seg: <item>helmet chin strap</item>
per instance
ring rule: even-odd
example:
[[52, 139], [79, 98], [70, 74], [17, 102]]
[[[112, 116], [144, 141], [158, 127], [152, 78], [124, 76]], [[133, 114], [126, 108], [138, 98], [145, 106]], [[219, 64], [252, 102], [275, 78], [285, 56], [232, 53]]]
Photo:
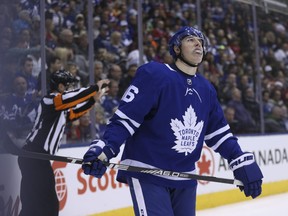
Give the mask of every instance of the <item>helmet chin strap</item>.
[[199, 64], [194, 64], [190, 63], [186, 60], [184, 58], [182, 54], [181, 50], [180, 48], [180, 52], [177, 56], [177, 58], [178, 58], [182, 61], [188, 65], [192, 67], [198, 67]]

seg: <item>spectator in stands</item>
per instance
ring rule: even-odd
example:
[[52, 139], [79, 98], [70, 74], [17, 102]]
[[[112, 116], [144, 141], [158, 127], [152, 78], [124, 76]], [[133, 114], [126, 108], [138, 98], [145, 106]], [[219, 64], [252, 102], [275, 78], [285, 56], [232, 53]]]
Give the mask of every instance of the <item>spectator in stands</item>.
[[121, 98], [126, 90], [130, 84], [136, 73], [136, 71], [138, 67], [136, 64], [131, 64], [128, 69], [127, 71], [120, 80], [119, 85], [119, 89], [118, 94], [119, 98]]
[[13, 89], [14, 89], [13, 93], [6, 96], [3, 101], [5, 113], [5, 119], [7, 120], [6, 125], [7, 129], [11, 132], [15, 142], [20, 145], [24, 143], [26, 137], [31, 130], [35, 119], [36, 114], [37, 102], [33, 99], [32, 94], [27, 93], [27, 86], [28, 88], [27, 82], [25, 78], [21, 76], [15, 76], [13, 84]]
[[61, 13], [63, 18], [63, 22], [62, 26], [63, 28], [67, 28], [71, 29], [71, 28], [74, 24], [75, 19], [75, 15], [74, 15], [70, 5], [73, 4], [73, 1], [69, 1], [71, 2], [63, 2], [61, 5]]
[[[79, 52], [78, 54], [76, 53], [72, 50], [70, 50], [71, 52], [71, 56], [69, 57], [70, 61], [75, 63], [77, 65], [78, 69], [78, 74], [81, 78], [81, 81], [83, 85], [84, 86], [88, 85], [89, 81], [89, 63], [87, 54], [83, 55], [79, 48]], [[84, 42], [83, 47], [86, 42], [86, 41], [88, 42], [86, 38], [87, 36], [85, 32], [84, 31], [82, 36], [82, 34], [80, 34], [80, 38], [83, 37]], [[86, 51], [88, 54], [88, 47]], [[81, 48], [83, 49], [85, 48]]]
[[116, 80], [114, 81], [120, 82], [121, 78], [122, 80], [123, 73], [122, 69], [119, 65], [115, 64], [111, 64], [111, 65], [108, 72], [108, 78], [111, 79]]
[[72, 27], [71, 25], [71, 29], [73, 33], [74, 37], [75, 37], [79, 36], [82, 31], [85, 31], [86, 32], [85, 20], [84, 15], [80, 13], [79, 15], [78, 13], [75, 19], [75, 23]]
[[96, 113], [95, 114], [95, 125], [96, 135], [96, 139], [101, 139], [103, 136], [106, 126], [107, 122], [107, 118], [106, 117], [104, 108], [98, 103], [96, 103], [95, 106]]
[[263, 111], [264, 117], [268, 117], [266, 116], [270, 115], [271, 112], [274, 105], [271, 101], [270, 98], [270, 94], [268, 90], [264, 90], [262, 93], [263, 109]]
[[109, 18], [109, 22], [107, 23], [110, 33], [113, 33], [114, 31], [118, 31], [119, 25], [118, 26], [118, 21], [117, 17], [114, 16], [114, 14], [110, 13]]
[[41, 57], [41, 53], [39, 52], [33, 52], [32, 54], [28, 54], [27, 57], [31, 58], [33, 63], [32, 74], [35, 78], [38, 78], [39, 74], [41, 70], [41, 62], [42, 64]]
[[21, 76], [25, 78], [27, 82], [27, 93], [32, 94], [38, 95], [38, 88], [37, 90], [38, 83], [37, 83], [38, 81], [36, 77], [34, 77], [32, 73], [33, 69], [33, 59], [30, 57], [26, 57], [20, 61], [20, 72], [19, 70], [16, 74], [17, 76]]
[[118, 107], [120, 100], [119, 96], [118, 98], [119, 84], [117, 80], [111, 79], [109, 85], [109, 90], [108, 94], [103, 97], [101, 104], [103, 107], [105, 111], [106, 118], [109, 119], [114, 113]]
[[66, 28], [62, 29], [59, 35], [57, 43], [57, 45], [55, 46], [59, 47], [71, 49], [74, 53], [78, 54], [78, 49], [76, 44], [74, 40], [74, 36], [72, 31], [69, 29]]
[[108, 71], [110, 67], [111, 64], [116, 62], [116, 60], [115, 55], [110, 52], [108, 52], [106, 48], [99, 48], [95, 54], [95, 59], [96, 59], [102, 62], [104, 67], [103, 66], [104, 70], [104, 73], [108, 73]]
[[17, 20], [16, 18], [12, 23], [12, 28], [14, 36], [15, 35], [19, 35], [20, 32], [24, 29], [30, 29], [32, 20], [31, 21], [30, 15], [28, 10], [21, 10], [18, 14]]
[[219, 76], [221, 71], [218, 68], [216, 63], [214, 55], [211, 54], [213, 53], [208, 52], [205, 57], [205, 59], [208, 63], [209, 65], [209, 69], [210, 73], [217, 74], [219, 74]]
[[288, 59], [288, 42], [283, 42], [285, 43], [281, 44], [281, 47], [277, 47], [279, 48], [275, 50], [274, 54], [275, 60], [279, 61], [277, 62], [282, 62], [286, 61], [287, 63]]
[[235, 109], [235, 119], [238, 121], [239, 125], [239, 133], [247, 133], [256, 132], [255, 129], [256, 124], [255, 123], [254, 119], [253, 119], [251, 114], [244, 106], [242, 102], [242, 95], [241, 91], [237, 88], [233, 88], [235, 89], [230, 89], [231, 92], [232, 90], [231, 99], [227, 104], [227, 106], [232, 107]]
[[225, 103], [231, 100], [232, 98], [232, 91], [237, 88], [237, 84], [236, 75], [233, 73], [229, 73], [231, 74], [228, 74], [223, 86], [221, 86], [222, 91], [220, 93], [220, 98], [221, 98], [223, 103]]
[[244, 91], [248, 88], [252, 88], [253, 86], [253, 85], [248, 75], [246, 74], [242, 74], [244, 75], [241, 75], [239, 80], [239, 84], [237, 85], [240, 91], [241, 90], [242, 92], [246, 92]]
[[235, 109], [232, 107], [225, 107], [224, 110], [224, 115], [226, 119], [228, 124], [229, 124], [230, 128], [233, 133], [233, 134], [237, 134], [241, 133], [238, 122], [235, 118]]
[[106, 74], [104, 72], [103, 63], [100, 61], [96, 61], [98, 60], [94, 61], [94, 76], [95, 82], [96, 84], [99, 80], [104, 79], [106, 78]]
[[152, 35], [155, 40], [159, 43], [162, 37], [166, 38], [168, 40], [169, 38], [167, 34], [167, 31], [165, 29], [165, 24], [164, 20], [160, 19], [156, 19], [158, 20], [154, 20], [156, 21], [155, 28], [152, 29]]
[[[128, 69], [130, 65], [135, 64], [139, 66], [140, 65], [139, 52], [138, 46], [138, 42], [134, 41], [133, 42], [133, 43], [128, 46], [127, 49], [127, 54], [128, 52], [126, 59], [126, 67], [124, 68]], [[143, 63], [147, 63], [148, 61], [144, 50], [143, 57]], [[154, 58], [155, 54], [153, 57]], [[144, 48], [145, 50], [145, 47]]]
[[94, 32], [93, 36], [94, 36], [93, 38], [94, 40], [99, 36], [100, 32], [101, 24], [101, 20], [99, 16], [95, 16], [93, 19], [93, 32]]
[[30, 40], [32, 48], [34, 46], [39, 46], [41, 43], [41, 30], [40, 19], [40, 15], [37, 14], [32, 16], [32, 20], [30, 32], [30, 36], [31, 40]]
[[174, 63], [173, 62], [173, 59], [170, 54], [168, 50], [167, 50], [163, 53], [162, 57], [163, 59], [163, 63], [170, 64]]
[[[47, 62], [46, 77], [46, 89], [48, 93], [50, 90], [50, 75], [55, 72], [61, 69], [63, 65], [62, 66], [61, 60], [58, 56], [52, 55], [53, 56], [48, 56]], [[42, 77], [41, 72], [38, 77], [38, 88], [37, 88], [40, 93], [41, 90], [41, 83]]]
[[259, 126], [260, 122], [260, 105], [256, 100], [255, 94], [254, 93], [253, 88], [249, 87], [243, 91], [243, 95], [242, 99], [244, 107], [250, 112], [257, 126]]
[[[230, 86], [226, 82], [230, 79], [229, 74], [235, 74], [237, 87], [243, 92], [247, 85], [247, 76], [253, 79], [249, 80], [249, 87], [256, 86], [253, 68], [256, 68], [251, 43], [253, 36], [252, 16], [241, 3], [228, 1], [224, 4], [203, 0], [200, 5], [207, 10], [202, 17], [204, 32], [208, 35], [211, 46], [205, 60], [203, 62], [205, 76], [210, 73], [218, 73], [218, 76], [210, 76], [210, 81], [214, 83], [217, 88], [220, 102], [226, 105], [231, 97], [232, 89], [236, 88], [235, 83]], [[139, 56], [137, 30], [137, 5], [135, 1], [131, 3], [114, 1], [96, 1], [94, 7], [94, 25], [94, 39], [95, 59], [100, 61], [104, 64], [103, 73], [107, 75], [110, 64], [117, 63], [120, 58], [127, 60], [124, 67], [121, 63], [120, 67], [126, 71], [131, 64], [139, 64]], [[28, 54], [32, 55], [34, 65], [38, 64], [32, 74], [41, 78], [39, 63], [41, 63], [40, 51], [31, 53], [31, 48], [39, 43], [40, 33], [36, 33], [40, 31], [39, 6], [32, 1], [23, 1], [11, 4], [1, 4], [0, 11], [0, 24], [2, 31], [0, 35], [0, 62], [1, 78], [5, 81], [1, 87], [2, 92], [12, 91], [12, 84], [18, 64], [18, 60]], [[263, 89], [268, 98], [267, 92], [271, 92], [271, 98], [275, 91], [275, 81], [279, 81], [284, 85], [280, 91], [283, 102], [283, 107], [288, 108], [287, 90], [287, 82], [286, 78], [288, 73], [287, 42], [284, 33], [286, 29], [283, 17], [279, 18], [270, 11], [268, 15], [260, 10], [259, 14], [261, 71], [263, 68]], [[196, 24], [195, 9], [195, 4], [175, 1], [162, 1], [159, 3], [151, 2], [143, 3], [144, 35], [143, 41], [144, 49], [144, 63], [155, 60], [156, 56], [161, 56], [161, 61], [169, 63], [171, 59], [167, 58], [167, 50], [160, 55], [160, 49], [161, 40], [166, 37], [158, 37], [164, 32], [168, 37], [181, 25], [188, 23], [192, 25]], [[68, 46], [62, 44], [60, 37], [69, 38], [76, 39], [78, 34], [64, 36], [60, 33], [62, 29], [68, 29], [67, 33], [75, 23], [77, 16], [80, 21], [83, 15], [87, 15], [87, 4], [82, 1], [52, 1], [47, 1], [45, 22], [46, 34], [46, 46], [47, 56], [55, 53], [55, 47], [58, 53], [63, 53], [62, 47]], [[73, 56], [70, 60], [77, 64], [81, 77], [87, 77], [82, 80], [84, 86], [88, 84], [89, 78], [87, 40], [83, 35], [83, 48], [78, 49], [79, 44], [73, 52]], [[112, 30], [121, 31], [122, 43], [126, 47], [123, 38], [127, 32], [132, 41], [127, 52], [126, 59], [121, 57], [113, 51], [107, 51], [106, 47], [109, 43]], [[263, 96], [264, 102], [263, 107], [265, 116], [270, 112], [275, 99], [266, 102]], [[16, 39], [22, 29], [22, 42], [18, 44], [22, 51], [10, 49], [17, 43]], [[111, 25], [116, 29], [110, 29], [108, 25], [112, 16], [115, 22]], [[16, 56], [16, 60], [10, 59], [10, 55]], [[225, 51], [229, 48], [235, 53]], [[115, 26], [116, 21], [119, 25]], [[130, 49], [133, 44], [134, 48]], [[30, 37], [30, 41], [26, 39]]]
[[54, 24], [52, 18], [52, 17], [47, 16], [49, 17], [45, 17], [45, 33], [46, 31], [45, 43], [47, 48], [51, 49], [51, 51], [56, 47], [59, 35], [56, 32]]
[[122, 44], [122, 36], [121, 32], [117, 31], [115, 31], [111, 33], [110, 40], [106, 46], [107, 51], [113, 54], [114, 54], [116, 62], [114, 63], [118, 62], [119, 63], [126, 59], [127, 55], [127, 51], [126, 47]]
[[[156, 49], [153, 45], [149, 44], [144, 47], [145, 49], [144, 48], [145, 55], [147, 62], [152, 61], [156, 58]], [[139, 57], [139, 54], [138, 55]]]
[[121, 41], [124, 46], [127, 47], [133, 42], [132, 37], [128, 28], [128, 22], [125, 20], [121, 20], [119, 24], [120, 25], [120, 29], [119, 30], [121, 33]]
[[267, 117], [265, 119], [265, 132], [268, 133], [287, 133], [288, 131], [285, 124], [285, 119], [287, 119], [287, 112], [285, 116], [285, 114], [283, 110], [278, 106], [274, 106], [272, 109], [271, 114]]
[[26, 49], [30, 48], [30, 31], [27, 27], [27, 29], [21, 29], [16, 40], [16, 42], [14, 46], [16, 48]]
[[63, 15], [60, 10], [61, 8], [60, 1], [56, 0], [53, 0], [50, 5], [50, 7], [48, 11], [47, 9], [45, 16], [47, 17], [51, 17], [52, 22], [55, 27], [56, 34], [60, 34], [59, 33], [62, 29], [64, 19]]
[[94, 38], [94, 50], [96, 53], [98, 49], [101, 48], [106, 48], [108, 43], [109, 43], [110, 38], [109, 34], [108, 27], [106, 24], [102, 24], [100, 28], [100, 31], [98, 36], [95, 40]]
[[157, 54], [156, 55], [154, 59], [154, 61], [160, 62], [164, 63], [164, 56], [167, 52], [168, 49], [166, 45], [159, 45], [156, 51]]
[[89, 46], [88, 39], [87, 30], [86, 32], [85, 30], [80, 32], [77, 38], [75, 38], [76, 43], [78, 52], [78, 53], [76, 54], [81, 55], [84, 57], [87, 62], [89, 58], [88, 55]]
[[136, 13], [134, 12], [130, 13], [129, 12], [128, 21], [127, 19], [128, 23], [128, 28], [132, 38], [137, 38], [138, 25], [137, 22], [137, 11]]
[[82, 144], [91, 142], [92, 138], [91, 133], [91, 124], [89, 112], [79, 118], [79, 120], [72, 122], [72, 124], [67, 134], [67, 142], [70, 143], [75, 143]]
[[54, 50], [54, 55], [58, 56], [60, 58], [62, 65], [64, 65], [68, 62], [73, 60], [74, 58], [74, 53], [72, 49], [67, 47], [56, 47]]
[[72, 84], [71, 85], [71, 89], [77, 89], [82, 87], [83, 86], [81, 80], [82, 82], [81, 75], [80, 77], [78, 67], [76, 63], [69, 61], [71, 62], [67, 62], [67, 64], [65, 66], [65, 70], [70, 72], [73, 77], [74, 77], [76, 81], [77, 79], [77, 82], [75, 82]]
[[271, 93], [270, 99], [269, 102], [273, 104], [275, 106], [281, 107], [283, 109], [287, 109], [287, 107], [286, 107], [282, 98], [282, 94], [280, 89], [276, 88], [274, 88]]

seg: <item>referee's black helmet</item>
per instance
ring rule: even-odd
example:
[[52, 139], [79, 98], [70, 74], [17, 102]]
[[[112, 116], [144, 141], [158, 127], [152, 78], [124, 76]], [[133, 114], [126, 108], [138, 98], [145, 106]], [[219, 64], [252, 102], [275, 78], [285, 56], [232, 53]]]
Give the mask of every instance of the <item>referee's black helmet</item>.
[[50, 89], [53, 90], [58, 90], [58, 86], [60, 83], [64, 85], [66, 87], [70, 86], [69, 85], [78, 81], [76, 78], [74, 78], [70, 72], [65, 70], [60, 70], [55, 72], [50, 75]]

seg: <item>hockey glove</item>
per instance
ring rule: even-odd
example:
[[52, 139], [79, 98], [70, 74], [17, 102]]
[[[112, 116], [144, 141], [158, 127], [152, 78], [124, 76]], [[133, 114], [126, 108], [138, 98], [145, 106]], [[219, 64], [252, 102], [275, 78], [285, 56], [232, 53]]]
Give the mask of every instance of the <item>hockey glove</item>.
[[247, 197], [251, 196], [253, 199], [260, 195], [262, 191], [262, 180], [263, 176], [261, 171], [255, 160], [254, 155], [253, 153], [246, 152], [241, 155], [235, 159], [231, 160], [229, 164], [230, 169], [232, 170], [236, 179], [241, 181], [243, 182], [243, 186], [239, 186], [240, 190], [245, 192], [246, 197]]
[[83, 162], [82, 167], [83, 170], [86, 175], [91, 175], [95, 177], [100, 178], [104, 175], [107, 169], [105, 165], [104, 165], [102, 161], [104, 161], [108, 162], [111, 158], [115, 156], [112, 150], [107, 146], [106, 145], [104, 141], [100, 140], [93, 140], [91, 144], [89, 149], [85, 154], [83, 158]]

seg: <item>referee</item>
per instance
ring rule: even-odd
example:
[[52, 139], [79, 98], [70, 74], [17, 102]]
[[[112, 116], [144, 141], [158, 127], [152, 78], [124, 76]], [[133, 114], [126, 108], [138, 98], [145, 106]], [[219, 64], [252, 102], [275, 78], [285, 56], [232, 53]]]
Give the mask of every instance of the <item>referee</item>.
[[[28, 151], [36, 152], [54, 155], [58, 150], [61, 139], [64, 132], [65, 125], [67, 121], [72, 121], [77, 119], [89, 111], [97, 100], [98, 100], [108, 91], [108, 87], [103, 91], [98, 91], [104, 84], [108, 84], [109, 80], [101, 80], [96, 85], [92, 85], [86, 88], [82, 88], [75, 90], [68, 91], [69, 86], [76, 81], [68, 71], [60, 70], [50, 75], [50, 93], [42, 98], [38, 108], [37, 115], [34, 126], [27, 138], [26, 143], [23, 148]], [[19, 216], [57, 216], [59, 211], [59, 203], [55, 188], [55, 180], [53, 170], [50, 161], [19, 157], [18, 161], [22, 176], [20, 194], [22, 204], [22, 208]]]

